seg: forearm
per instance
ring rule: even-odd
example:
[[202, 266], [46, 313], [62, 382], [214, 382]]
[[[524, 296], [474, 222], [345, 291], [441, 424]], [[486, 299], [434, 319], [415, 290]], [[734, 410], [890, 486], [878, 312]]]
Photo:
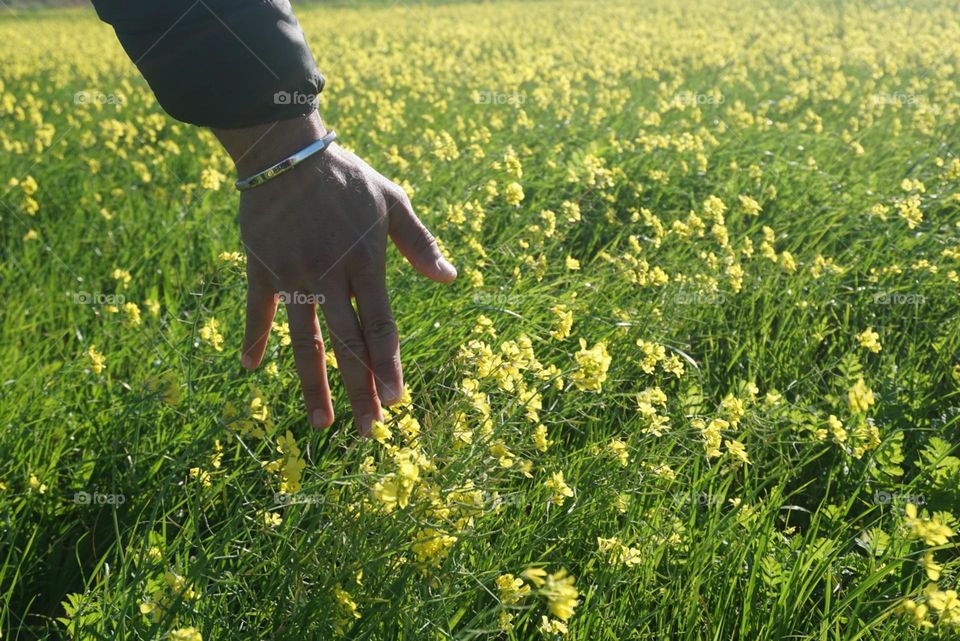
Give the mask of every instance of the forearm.
[[211, 129], [233, 160], [240, 177], [248, 176], [265, 168], [283, 159], [324, 135], [326, 130], [318, 113], [314, 111], [306, 115], [275, 122], [237, 129]]

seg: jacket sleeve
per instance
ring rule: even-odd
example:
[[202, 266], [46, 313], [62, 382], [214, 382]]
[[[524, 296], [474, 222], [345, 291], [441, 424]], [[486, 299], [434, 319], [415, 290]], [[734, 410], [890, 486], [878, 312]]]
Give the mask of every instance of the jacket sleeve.
[[147, 81], [163, 109], [175, 119], [196, 125], [218, 128], [240, 128], [305, 115], [316, 108], [316, 97], [325, 85], [288, 0], [92, 0], [100, 19], [112, 25], [123, 48]]

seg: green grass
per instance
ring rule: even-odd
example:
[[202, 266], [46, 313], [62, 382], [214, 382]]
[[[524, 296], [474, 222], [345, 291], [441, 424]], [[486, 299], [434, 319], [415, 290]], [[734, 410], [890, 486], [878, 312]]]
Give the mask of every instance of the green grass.
[[[533, 566], [574, 574], [580, 598], [567, 639], [956, 639], [957, 627], [915, 628], [891, 609], [929, 584], [920, 561], [928, 545], [907, 536], [903, 497], [923, 497], [923, 507], [955, 529], [960, 491], [960, 288], [958, 176], [948, 172], [957, 153], [957, 12], [955, 6], [861, 3], [738, 7], [721, 3], [512, 3], [299, 9], [297, 13], [329, 82], [320, 111], [346, 144], [386, 175], [415, 189], [413, 204], [462, 273], [449, 289], [427, 283], [390, 250], [388, 278], [422, 450], [435, 464], [408, 507], [384, 514], [370, 491], [392, 464], [382, 445], [357, 437], [336, 371], [331, 377], [338, 419], [331, 431], [312, 431], [305, 418], [290, 350], [273, 336], [267, 358], [280, 373], [246, 373], [239, 365], [245, 291], [243, 269], [217, 257], [240, 249], [233, 191], [199, 188], [202, 168], [233, 169], [210, 135], [164, 117], [107, 28], [83, 10], [1, 17], [0, 294], [0, 633], [3, 639], [167, 639], [172, 629], [195, 626], [206, 639], [324, 639], [336, 636], [336, 585], [347, 589], [362, 614], [343, 631], [348, 639], [534, 639], [546, 607], [538, 596], [504, 607], [495, 580]], [[529, 335], [539, 361], [561, 372], [562, 388], [525, 372], [526, 385], [540, 391], [551, 448], [536, 451], [519, 396], [487, 379], [494, 439], [531, 464], [531, 478], [500, 465], [460, 384], [476, 367], [458, 354], [473, 338], [499, 345]], [[247, 408], [253, 383], [263, 396], [275, 434], [294, 433], [307, 464], [300, 497], [280, 506], [277, 479], [261, 465], [277, 458], [275, 440], [237, 435], [222, 417], [226, 404]], [[722, 434], [744, 443], [751, 463], [735, 466], [729, 453], [708, 459], [697, 421], [729, 416], [720, 404], [730, 394], [747, 405], [739, 426]], [[572, 383], [579, 338], [604, 345], [613, 359], [600, 393], [578, 390]], [[831, 438], [816, 437], [833, 413], [851, 430], [871, 419], [881, 443], [858, 458]], [[185, 577], [199, 597], [173, 601], [157, 619], [140, 613], [167, 569]], [[660, 437], [645, 432], [635, 395], [653, 385], [665, 391], [671, 428]], [[685, 364], [684, 376], [644, 372], [638, 339], [661, 344]], [[420, 564], [411, 544], [430, 528], [456, 537], [448, 555]], [[923, 221], [913, 229], [896, 213], [904, 179], [921, 180]], [[695, 210], [706, 222], [705, 234], [687, 241], [643, 222], [642, 207], [669, 228]], [[122, 297], [143, 310], [139, 327], [98, 304], [77, 304], [79, 292]], [[942, 590], [956, 589], [960, 559], [954, 538], [934, 550]], [[443, 501], [470, 480], [481, 504], [446, 514], [431, 507], [430, 489]], [[640, 554], [637, 565], [610, 564], [598, 550], [597, 538], [617, 537]], [[711, 234], [703, 203], [711, 194], [724, 201], [728, 247]], [[877, 398], [865, 416], [851, 413], [846, 394], [861, 376]], [[775, 230], [775, 252], [796, 258], [794, 272], [760, 255], [765, 225]], [[120, 108], [75, 105], [78, 90], [126, 97]], [[556, 506], [543, 482], [559, 470], [576, 494]], [[703, 97], [715, 89], [724, 101], [685, 109], [666, 106], [684, 91]], [[666, 283], [635, 283], [628, 260], [664, 270]], [[147, 387], [158, 376], [172, 377], [182, 398], [171, 405]], [[575, 313], [571, 336], [553, 340], [558, 302]], [[454, 448], [453, 427], [461, 411], [475, 434], [472, 445]], [[29, 215], [20, 186], [27, 174], [37, 179], [39, 212]], [[448, 161], [434, 154], [437, 132], [448, 132], [461, 153]], [[222, 323], [223, 352], [199, 338], [210, 317]], [[518, 105], [478, 103], [474, 91], [525, 97]], [[544, 209], [558, 213], [557, 234], [530, 229]], [[869, 326], [881, 336], [879, 354], [861, 347], [855, 337]], [[502, 165], [508, 146], [518, 153], [524, 176], [510, 177]], [[123, 496], [121, 505], [77, 503], [79, 493]], [[104, 372], [94, 375], [85, 352], [92, 345], [107, 358]], [[725, 272], [727, 255], [745, 269], [739, 292]], [[522, 204], [510, 206], [502, 194], [513, 180], [524, 188]], [[136, 128], [110, 145], [109, 118]], [[609, 445], [615, 437], [627, 443], [630, 461], [623, 467]], [[740, 194], [755, 197], [763, 212], [751, 217], [737, 201]], [[492, 320], [497, 338], [473, 333], [481, 314]], [[812, 272], [817, 256], [830, 257], [841, 269]], [[564, 223], [565, 203], [578, 203], [582, 221]], [[867, 213], [877, 202], [892, 206], [885, 220]], [[514, 614], [512, 632], [498, 630], [502, 611]], [[265, 526], [263, 510], [283, 515], [281, 525]], [[111, 275], [117, 267], [133, 275], [126, 288]], [[190, 475], [196, 466], [210, 473], [209, 487]], [[151, 180], [139, 178], [130, 161], [144, 162]], [[216, 440], [223, 445], [220, 468], [211, 465]], [[565, 269], [567, 255], [580, 260], [579, 272]], [[40, 120], [56, 128], [46, 143]], [[531, 262], [548, 261], [540, 280]], [[474, 200], [461, 223], [454, 213]]]

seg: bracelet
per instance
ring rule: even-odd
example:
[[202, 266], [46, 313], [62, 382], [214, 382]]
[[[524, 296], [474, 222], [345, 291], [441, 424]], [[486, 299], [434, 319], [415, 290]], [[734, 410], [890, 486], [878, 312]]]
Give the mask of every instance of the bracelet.
[[328, 148], [337, 137], [335, 131], [329, 131], [326, 135], [277, 163], [245, 179], [240, 179], [235, 182], [235, 187], [241, 191], [247, 190], [262, 184], [291, 169], [311, 156]]

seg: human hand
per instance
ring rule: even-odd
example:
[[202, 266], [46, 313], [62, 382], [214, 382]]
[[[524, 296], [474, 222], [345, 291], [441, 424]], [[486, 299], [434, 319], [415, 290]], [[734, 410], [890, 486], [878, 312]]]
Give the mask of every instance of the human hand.
[[[404, 390], [397, 327], [392, 314], [385, 279], [385, 255], [387, 235], [417, 271], [436, 282], [449, 283], [457, 277], [456, 269], [442, 256], [432, 235], [416, 217], [406, 193], [355, 155], [334, 144], [289, 171], [241, 194], [239, 213], [241, 234], [247, 256], [248, 290], [242, 360], [244, 367], [254, 370], [262, 360], [279, 301], [285, 304], [295, 361], [310, 422], [316, 427], [328, 427], [334, 419], [324, 355], [324, 344], [316, 312], [318, 306], [324, 317], [359, 432], [368, 437], [374, 420], [382, 420], [381, 408], [399, 401]], [[324, 135], [325, 130], [316, 112], [306, 117], [246, 129], [213, 131], [234, 159], [240, 176], [246, 177], [274, 163]], [[350, 298], [355, 297], [359, 318]]]

